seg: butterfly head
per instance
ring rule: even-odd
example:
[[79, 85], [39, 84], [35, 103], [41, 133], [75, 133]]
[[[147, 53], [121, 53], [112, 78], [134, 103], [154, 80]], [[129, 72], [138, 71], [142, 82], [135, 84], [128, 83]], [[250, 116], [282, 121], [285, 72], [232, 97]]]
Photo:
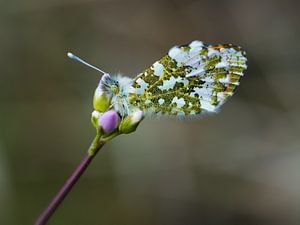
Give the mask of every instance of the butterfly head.
[[101, 95], [105, 95], [108, 100], [110, 103], [110, 108], [114, 108], [117, 111], [122, 115], [128, 115], [131, 111], [131, 107], [128, 101], [128, 97], [132, 88], [132, 79], [127, 77], [125, 77], [118, 75], [110, 75], [106, 73], [102, 77], [96, 90], [95, 94], [95, 95], [99, 96], [96, 93], [101, 93]]
[[94, 106], [98, 111], [103, 112], [109, 109], [113, 108], [117, 111], [122, 115], [128, 115], [132, 110], [128, 101], [128, 96], [131, 89], [131, 92], [133, 88], [132, 86], [133, 80], [127, 77], [123, 77], [119, 75], [115, 76], [111, 76], [111, 75], [96, 67], [88, 63], [82, 59], [70, 52], [69, 51], [68, 57], [98, 71], [104, 75], [101, 78], [100, 82], [95, 92], [94, 99]]
[[119, 82], [110, 75], [111, 74], [105, 73], [101, 78], [101, 79], [99, 83], [99, 88], [108, 95], [112, 97], [114, 95], [118, 95], [119, 93]]

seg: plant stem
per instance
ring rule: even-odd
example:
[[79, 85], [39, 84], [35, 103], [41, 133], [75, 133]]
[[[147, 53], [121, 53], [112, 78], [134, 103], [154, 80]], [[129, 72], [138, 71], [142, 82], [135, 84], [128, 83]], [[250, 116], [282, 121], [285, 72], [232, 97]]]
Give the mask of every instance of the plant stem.
[[74, 185], [76, 184], [80, 177], [87, 168], [90, 163], [97, 153], [102, 147], [105, 143], [105, 142], [100, 140], [100, 135], [97, 135], [94, 139], [89, 149], [88, 154], [86, 154], [78, 166], [75, 170], [67, 180], [48, 205], [40, 215], [36, 221], [35, 225], [42, 225], [46, 224], [48, 220], [58, 207], [67, 195], [71, 190]]

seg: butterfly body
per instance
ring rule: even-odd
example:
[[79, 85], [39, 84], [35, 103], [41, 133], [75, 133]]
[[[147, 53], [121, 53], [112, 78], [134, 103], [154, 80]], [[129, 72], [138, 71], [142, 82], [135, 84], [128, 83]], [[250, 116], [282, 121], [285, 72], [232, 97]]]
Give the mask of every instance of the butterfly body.
[[167, 55], [155, 63], [150, 67], [133, 79], [127, 77], [104, 75], [101, 80], [99, 87], [103, 91], [111, 98], [111, 107], [123, 116], [128, 115], [137, 110], [142, 110], [145, 115], [160, 115], [181, 116], [196, 115], [208, 112], [216, 112], [221, 105], [234, 93], [235, 89], [239, 84], [240, 78], [247, 67], [245, 53], [240, 47], [229, 44], [212, 46], [204, 44], [200, 41], [194, 41], [188, 45], [176, 46], [170, 49]]

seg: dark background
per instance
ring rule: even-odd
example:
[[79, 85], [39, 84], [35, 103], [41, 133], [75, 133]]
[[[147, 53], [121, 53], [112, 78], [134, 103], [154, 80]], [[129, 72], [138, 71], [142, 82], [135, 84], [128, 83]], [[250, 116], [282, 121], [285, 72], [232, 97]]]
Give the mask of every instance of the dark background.
[[97, 72], [66, 58], [66, 51], [72, 51], [92, 63], [111, 73], [122, 73], [133, 77], [162, 56], [175, 44], [183, 44], [198, 39], [210, 44], [229, 43], [241, 45], [248, 53], [248, 69], [235, 96], [226, 103], [219, 114], [192, 120], [161, 119], [144, 121], [134, 134], [118, 137], [105, 147], [50, 221], [49, 225], [209, 225], [300, 225], [300, 172], [299, 65], [300, 9], [298, 1], [254, 0], [203, 1], [181, 0], [158, 1], [84, 0], [5, 0], [1, 0], [0, 5], [0, 225], [22, 225], [31, 224], [84, 155], [95, 133], [90, 122], [92, 96], [100, 78]]

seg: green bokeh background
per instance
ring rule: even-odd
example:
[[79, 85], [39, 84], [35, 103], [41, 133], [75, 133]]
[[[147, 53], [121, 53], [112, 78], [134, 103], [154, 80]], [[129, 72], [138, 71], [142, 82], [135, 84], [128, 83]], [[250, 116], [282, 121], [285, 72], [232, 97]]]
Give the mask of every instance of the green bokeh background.
[[118, 137], [105, 147], [50, 221], [49, 225], [245, 225], [300, 225], [300, 163], [299, 74], [300, 30], [299, 1], [253, 0], [204, 1], [182, 0], [157, 1], [134, 0], [47, 0], [0, 0], [0, 225], [21, 225], [32, 224], [38, 215], [84, 155], [94, 135], [90, 120], [92, 96], [100, 78], [98, 73], [66, 58], [66, 51], [72, 51], [92, 63], [111, 73], [122, 73], [133, 77], [162, 56], [175, 44], [183, 44], [198, 39], [210, 44], [231, 43], [242, 45], [248, 54], [249, 67], [234, 97], [224, 105], [219, 114], [192, 120], [161, 119], [145, 120], [134, 134]]

